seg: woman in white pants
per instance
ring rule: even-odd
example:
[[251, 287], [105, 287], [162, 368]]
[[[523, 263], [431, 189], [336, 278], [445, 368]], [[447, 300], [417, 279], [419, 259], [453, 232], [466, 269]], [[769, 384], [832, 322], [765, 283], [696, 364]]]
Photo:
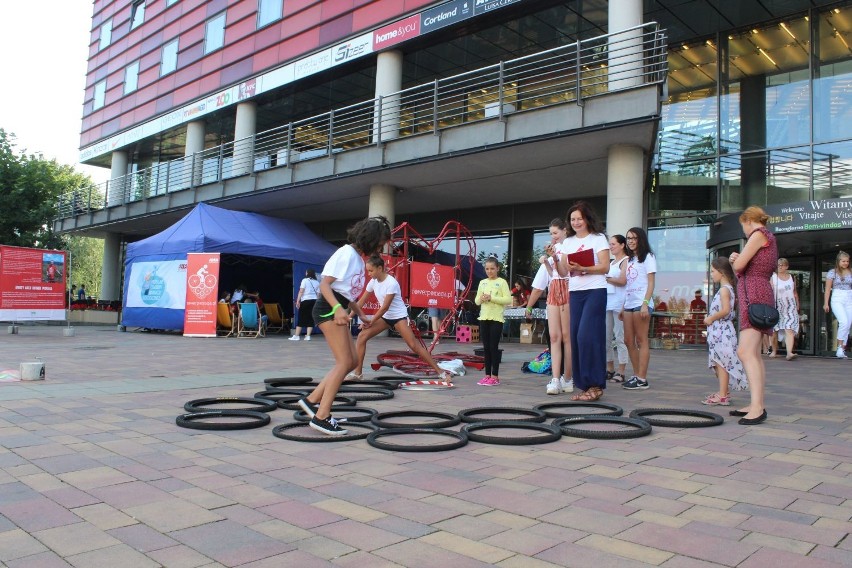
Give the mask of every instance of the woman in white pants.
[[846, 359], [845, 348], [852, 322], [852, 270], [850, 270], [850, 254], [840, 251], [836, 258], [835, 267], [828, 272], [826, 278], [824, 306], [824, 312], [829, 313], [829, 298], [831, 311], [838, 322], [837, 335], [837, 346], [836, 357]]
[[[623, 235], [617, 234], [609, 238], [609, 246], [612, 257], [609, 272], [605, 275], [607, 292], [606, 321], [607, 378], [610, 382], [621, 383], [625, 381], [625, 372], [628, 359], [628, 352], [624, 340], [624, 334], [623, 321], [618, 317], [624, 303], [625, 287], [627, 279], [626, 272], [629, 250], [626, 246], [626, 240]], [[615, 349], [618, 359], [618, 366], [617, 371], [614, 364], [613, 341], [615, 342]]]

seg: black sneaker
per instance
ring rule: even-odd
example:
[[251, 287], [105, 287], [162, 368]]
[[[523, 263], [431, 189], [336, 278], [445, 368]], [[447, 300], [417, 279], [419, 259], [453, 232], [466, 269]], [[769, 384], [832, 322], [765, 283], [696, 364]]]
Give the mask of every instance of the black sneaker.
[[318, 417], [314, 416], [309, 423], [309, 427], [329, 435], [336, 436], [340, 436], [347, 435], [349, 432], [338, 425], [338, 421], [332, 416], [330, 416], [326, 419], [319, 419]]
[[297, 401], [297, 405], [302, 409], [309, 418], [314, 418], [316, 411], [318, 406], [309, 402], [306, 397], [302, 397]]
[[624, 389], [631, 390], [645, 390], [649, 388], [649, 385], [647, 381], [641, 380], [634, 376], [627, 381], [622, 385]]

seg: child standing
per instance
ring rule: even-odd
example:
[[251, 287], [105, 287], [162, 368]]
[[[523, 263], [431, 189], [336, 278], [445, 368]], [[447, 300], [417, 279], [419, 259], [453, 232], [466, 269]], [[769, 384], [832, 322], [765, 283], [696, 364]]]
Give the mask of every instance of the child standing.
[[379, 253], [391, 236], [391, 226], [383, 215], [364, 219], [348, 230], [347, 237], [350, 243], [337, 250], [324, 266], [320, 283], [320, 294], [313, 308], [313, 320], [322, 331], [336, 363], [311, 393], [297, 402], [300, 407], [310, 418], [309, 427], [329, 435], [340, 436], [348, 434], [331, 415], [332, 404], [346, 373], [354, 368], [357, 362], [357, 355], [350, 329], [351, 315], [349, 310], [362, 319], [366, 317], [356, 301], [364, 289], [365, 267], [362, 255], [370, 255]]
[[400, 334], [409, 348], [432, 367], [438, 375], [440, 381], [450, 382], [454, 373], [440, 368], [422, 344], [417, 341], [409, 324], [408, 310], [402, 299], [400, 286], [397, 280], [385, 271], [384, 260], [378, 255], [373, 255], [366, 261], [366, 269], [371, 279], [357, 304], [360, 311], [371, 292], [382, 305], [372, 317], [362, 318], [361, 330], [356, 341], [357, 366], [345, 376], [345, 381], [361, 381], [367, 341], [391, 327]]
[[499, 342], [501, 338], [504, 320], [504, 309], [511, 301], [511, 295], [508, 284], [505, 279], [499, 277], [500, 264], [495, 257], [489, 257], [485, 262], [485, 270], [487, 278], [480, 281], [475, 299], [475, 304], [480, 306], [480, 334], [484, 349], [485, 369], [485, 376], [476, 384], [484, 386], [496, 386], [500, 384], [499, 377], [499, 367], [500, 361]]
[[709, 350], [709, 367], [714, 368], [719, 382], [719, 391], [706, 397], [701, 404], [728, 406], [731, 400], [729, 390], [744, 390], [747, 386], [745, 372], [737, 353], [737, 337], [733, 322], [735, 311], [734, 307], [735, 295], [734, 289], [735, 277], [728, 258], [718, 257], [711, 262], [711, 276], [714, 283], [721, 285], [711, 303], [708, 315], [703, 321], [708, 330], [707, 339]]

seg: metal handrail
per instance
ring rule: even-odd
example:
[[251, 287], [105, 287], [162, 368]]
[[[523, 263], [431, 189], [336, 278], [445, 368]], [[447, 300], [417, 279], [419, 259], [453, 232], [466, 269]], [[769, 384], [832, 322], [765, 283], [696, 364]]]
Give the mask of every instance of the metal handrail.
[[80, 190], [69, 192], [59, 198], [58, 217], [63, 218], [201, 186], [278, 167], [291, 167], [294, 163], [322, 157], [332, 157], [337, 153], [425, 133], [437, 134], [442, 130], [482, 120], [505, 120], [508, 114], [566, 103], [583, 104], [584, 100], [607, 93], [665, 82], [667, 67], [666, 37], [655, 22], [651, 22], [620, 31], [561, 46], [422, 84], [289, 123], [180, 158], [162, 162], [101, 184], [81, 194]]

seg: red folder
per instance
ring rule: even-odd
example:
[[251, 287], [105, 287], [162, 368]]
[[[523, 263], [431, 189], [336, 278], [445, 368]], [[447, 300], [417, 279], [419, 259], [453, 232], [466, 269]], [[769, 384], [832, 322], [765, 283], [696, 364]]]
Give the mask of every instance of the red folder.
[[567, 259], [569, 263], [573, 262], [585, 267], [590, 267], [595, 265], [595, 259], [593, 249], [586, 249], [574, 253], [568, 254]]

